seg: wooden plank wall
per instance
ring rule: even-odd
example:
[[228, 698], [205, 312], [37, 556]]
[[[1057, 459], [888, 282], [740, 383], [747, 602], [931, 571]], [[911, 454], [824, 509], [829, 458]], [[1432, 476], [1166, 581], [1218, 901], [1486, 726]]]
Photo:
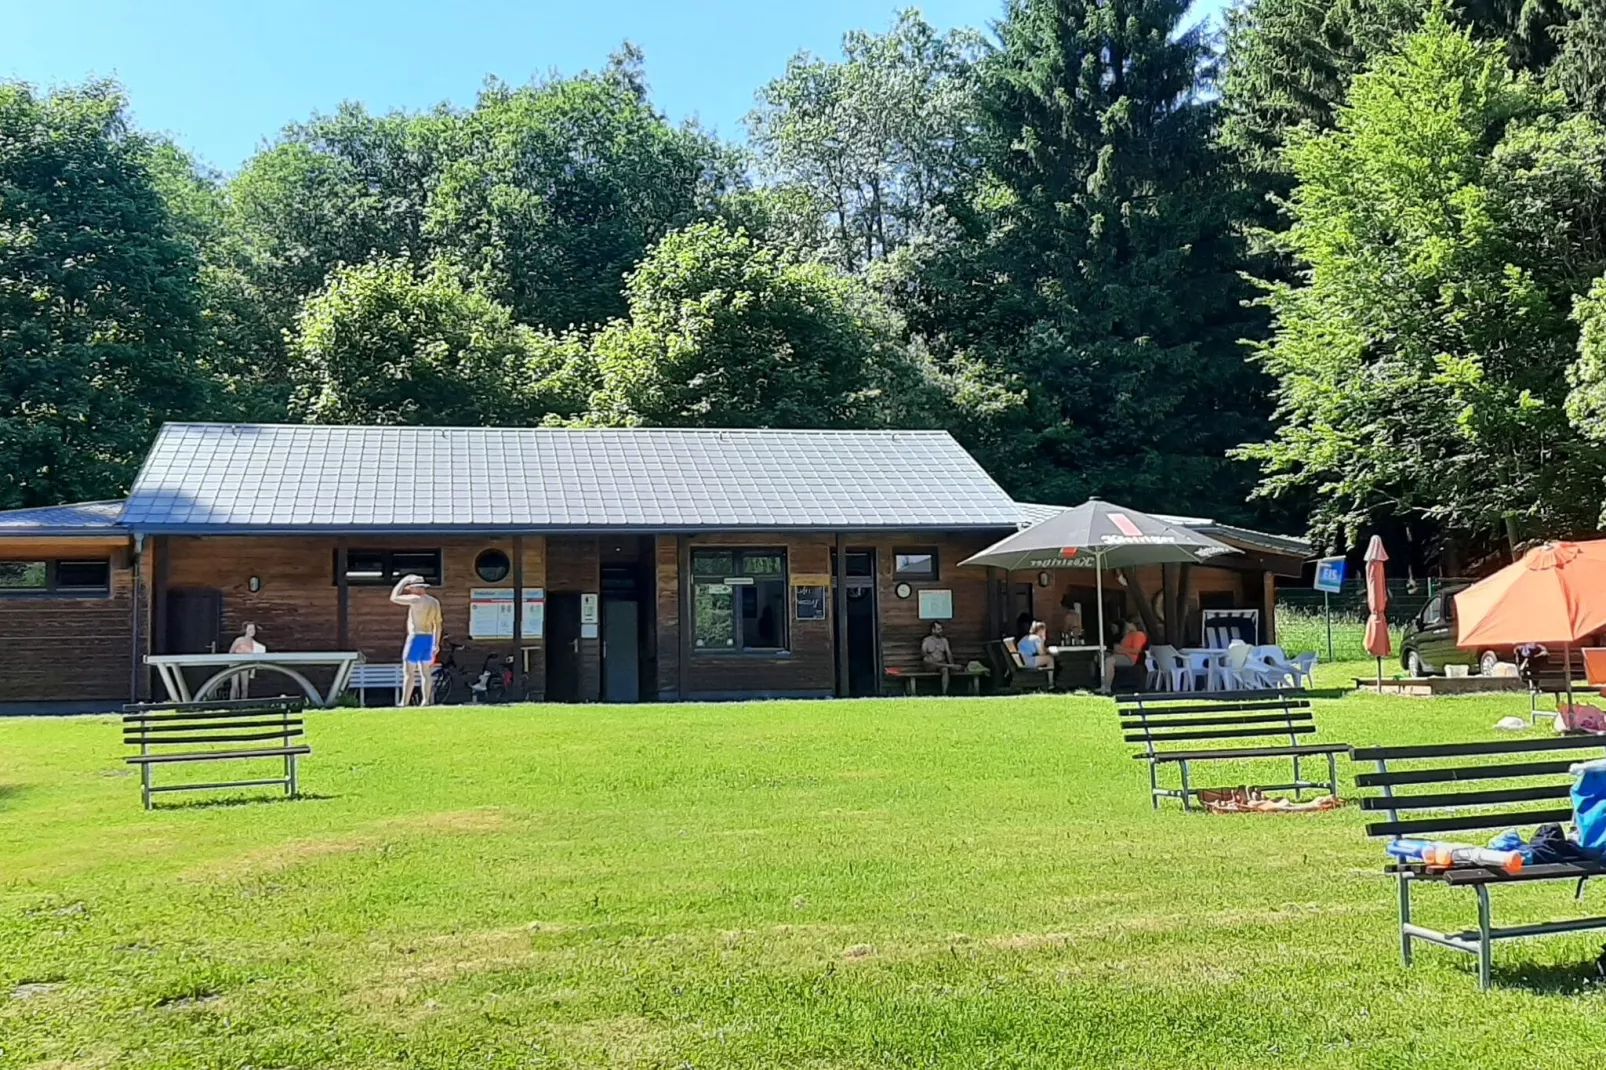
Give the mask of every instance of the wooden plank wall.
[[[171, 537], [169, 579], [172, 587], [209, 587], [222, 591], [225, 640], [239, 634], [247, 620], [257, 624], [258, 638], [271, 650], [332, 650], [338, 646], [338, 589], [334, 583], [334, 537]], [[484, 549], [498, 548], [512, 556], [512, 537], [435, 539], [358, 537], [347, 541], [352, 549], [441, 549], [443, 585], [432, 593], [442, 602], [444, 632], [448, 641], [466, 644], [456, 657], [465, 670], [476, 673], [489, 653], [514, 654], [512, 641], [469, 638], [469, 589], [477, 587], [513, 587], [512, 573], [499, 583], [487, 583], [474, 575], [474, 561]], [[393, 663], [399, 660], [405, 635], [406, 609], [389, 602], [390, 586], [349, 586], [349, 644], [374, 662]], [[525, 587], [543, 587], [546, 574], [545, 539], [527, 535], [523, 542]], [[538, 694], [544, 689], [544, 657], [541, 639], [527, 638], [532, 690]], [[248, 585], [253, 575], [260, 580], [260, 589], [253, 593]]]
[[0, 599], [0, 703], [39, 702], [94, 702], [121, 703], [129, 701], [133, 615], [131, 554], [124, 540], [116, 543], [75, 540], [0, 540], [0, 558], [11, 560], [69, 559], [82, 560], [108, 557], [112, 562], [109, 597], [13, 596]]
[[678, 695], [680, 687], [681, 643], [681, 593], [679, 579], [678, 539], [674, 536], [657, 536], [654, 545], [655, 607], [657, 643], [657, 691], [660, 696]]

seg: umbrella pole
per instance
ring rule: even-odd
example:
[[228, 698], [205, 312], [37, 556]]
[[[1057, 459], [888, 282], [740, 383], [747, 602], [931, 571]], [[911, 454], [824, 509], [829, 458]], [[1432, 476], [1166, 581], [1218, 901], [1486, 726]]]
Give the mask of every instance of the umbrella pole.
[[1102, 594], [1102, 571], [1103, 561], [1101, 552], [1095, 549], [1095, 571], [1098, 612], [1098, 656], [1097, 671], [1099, 675], [1099, 684], [1102, 691], [1106, 663], [1104, 606]]

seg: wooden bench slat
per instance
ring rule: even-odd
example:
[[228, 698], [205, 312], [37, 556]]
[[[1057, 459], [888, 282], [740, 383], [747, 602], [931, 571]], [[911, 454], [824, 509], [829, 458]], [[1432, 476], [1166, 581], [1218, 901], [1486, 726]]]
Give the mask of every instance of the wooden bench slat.
[[1372, 811], [1438, 809], [1536, 801], [1570, 797], [1570, 785], [1565, 783], [1539, 785], [1466, 792], [1429, 793], [1412, 795], [1368, 796], [1361, 799], [1361, 809]]
[[1397, 786], [1411, 784], [1453, 783], [1474, 780], [1503, 779], [1568, 773], [1577, 759], [1565, 758], [1551, 761], [1447, 767], [1391, 771], [1384, 773], [1360, 773], [1355, 776], [1356, 787]]
[[1146, 754], [1132, 755], [1136, 759], [1152, 760], [1158, 763], [1195, 760], [1318, 755], [1343, 753], [1349, 749], [1347, 744], [1302, 744], [1297, 745], [1227, 748], [1223, 749], [1158, 752], [1152, 755]]
[[145, 739], [125, 737], [125, 742], [135, 744], [164, 745], [246, 742], [273, 739], [287, 739], [305, 734], [303, 729], [292, 729], [287, 731], [282, 730], [267, 732], [252, 732], [187, 736], [173, 736]]
[[1263, 738], [1275, 736], [1309, 734], [1317, 730], [1313, 724], [1288, 727], [1228, 729], [1224, 730], [1186, 731], [1164, 733], [1138, 733], [1125, 736], [1125, 742], [1158, 744], [1170, 742], [1213, 739], [1250, 738]]
[[125, 725], [179, 721], [192, 721], [201, 722], [253, 717], [281, 717], [301, 714], [304, 710], [303, 706], [278, 708], [246, 708], [222, 711], [169, 712], [143, 715], [125, 714], [120, 718]]
[[125, 704], [122, 708], [123, 714], [134, 715], [175, 711], [190, 711], [195, 712], [240, 710], [261, 708], [278, 710], [284, 708], [300, 709], [306, 705], [305, 697], [286, 696], [274, 698], [217, 699], [198, 702], [170, 702]]
[[1369, 824], [1364, 827], [1368, 836], [1413, 836], [1418, 834], [1465, 830], [1512, 827], [1572, 821], [1573, 809], [1569, 807], [1516, 812], [1508, 810], [1479, 814], [1461, 814], [1438, 818], [1416, 818]]
[[1540, 739], [1517, 739], [1438, 744], [1356, 748], [1352, 753], [1356, 762], [1383, 760], [1387, 761], [1425, 758], [1467, 756], [1512, 753], [1539, 752], [1549, 750], [1606, 749], [1606, 740], [1601, 737], [1550, 736]]
[[310, 746], [299, 745], [279, 748], [268, 748], [238, 751], [222, 751], [169, 753], [131, 756], [125, 759], [126, 763], [139, 765], [150, 764], [165, 764], [195, 761], [240, 759], [307, 755], [311, 753]]
[[1313, 716], [1309, 713], [1266, 713], [1237, 716], [1216, 716], [1186, 719], [1182, 718], [1170, 718], [1162, 720], [1152, 718], [1123, 720], [1120, 725], [1124, 730], [1145, 729], [1183, 728], [1256, 724], [1313, 723]]
[[1126, 706], [1118, 709], [1119, 715], [1125, 717], [1147, 717], [1152, 718], [1196, 714], [1250, 712], [1274, 712], [1284, 710], [1306, 710], [1312, 708], [1308, 700], [1285, 701], [1275, 700], [1260, 702], [1249, 701], [1235, 702], [1208, 702], [1194, 705], [1140, 706]]
[[[184, 722], [129, 726], [123, 728], [125, 739], [135, 739], [149, 733], [167, 733], [191, 731], [226, 731], [269, 728], [302, 727], [305, 722], [298, 718], [285, 719], [188, 723]], [[152, 736], [152, 742], [156, 741], [160, 736]]]
[[1485, 868], [1460, 868], [1443, 871], [1441, 878], [1445, 884], [1455, 886], [1528, 881], [1565, 879], [1574, 880], [1586, 877], [1606, 875], [1606, 865], [1591, 863], [1554, 863], [1529, 866], [1514, 874]]
[[1259, 700], [1264, 701], [1276, 701], [1283, 697], [1292, 698], [1307, 698], [1310, 694], [1303, 688], [1276, 688], [1246, 689], [1226, 691], [1184, 692], [1144, 692], [1124, 693], [1113, 696], [1117, 704], [1155, 702], [1177, 702], [1190, 701], [1192, 696], [1197, 696], [1199, 701]]

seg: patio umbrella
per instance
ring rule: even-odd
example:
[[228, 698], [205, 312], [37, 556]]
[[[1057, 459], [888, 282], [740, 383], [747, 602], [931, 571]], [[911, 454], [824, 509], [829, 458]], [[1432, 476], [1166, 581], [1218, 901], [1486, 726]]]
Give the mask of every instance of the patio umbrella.
[[961, 563], [965, 565], [990, 566], [1010, 570], [1094, 569], [1098, 596], [1098, 642], [1101, 664], [1105, 648], [1105, 626], [1102, 593], [1102, 570], [1158, 563], [1196, 563], [1236, 549], [1198, 532], [1139, 511], [1094, 498], [1007, 537]]
[[1391, 653], [1391, 648], [1388, 624], [1385, 614], [1388, 600], [1385, 573], [1385, 564], [1389, 558], [1380, 535], [1373, 535], [1364, 558], [1366, 570], [1368, 617], [1364, 640], [1365, 650], [1377, 659], [1377, 674], [1379, 690], [1381, 686], [1382, 659]]
[[[1569, 646], [1606, 627], [1606, 539], [1587, 542], [1556, 542], [1534, 548], [1516, 562], [1454, 596], [1458, 628], [1457, 644], [1463, 647], [1514, 646], [1526, 643], [1559, 644], [1564, 648], [1564, 665], [1570, 669]], [[1572, 701], [1569, 670], [1568, 699]]]

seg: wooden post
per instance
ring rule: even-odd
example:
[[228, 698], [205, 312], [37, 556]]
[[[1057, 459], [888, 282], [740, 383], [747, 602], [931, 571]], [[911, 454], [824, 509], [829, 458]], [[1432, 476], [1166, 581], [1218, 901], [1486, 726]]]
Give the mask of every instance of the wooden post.
[[1262, 572], [1262, 617], [1263, 643], [1268, 645], [1277, 643], [1275, 612], [1276, 605], [1275, 578], [1273, 573], [1268, 570]]
[[335, 563], [337, 594], [337, 649], [344, 651], [350, 649], [349, 617], [348, 543], [345, 537], [337, 538]]
[[[1177, 599], [1178, 611], [1178, 636], [1182, 645], [1189, 645], [1188, 640], [1189, 634], [1188, 628], [1191, 618], [1193, 572], [1194, 564], [1188, 563], [1181, 566], [1179, 572]], [[1201, 634], [1200, 645], [1204, 646], [1203, 638]]]
[[988, 634], [984, 637], [986, 641], [994, 641], [1003, 635], [1000, 624], [1001, 612], [1000, 608], [998, 570], [993, 566], [987, 566], [986, 573], [987, 581], [987, 624]]
[[833, 585], [835, 593], [833, 605], [837, 674], [837, 692], [839, 697], [848, 697], [850, 690], [850, 678], [847, 639], [847, 548], [844, 533], [838, 532], [836, 536], [836, 572]]
[[140, 699], [139, 679], [140, 675], [141, 604], [142, 600], [141, 583], [141, 558], [143, 551], [143, 541], [138, 535], [133, 537], [130, 552], [130, 596], [131, 600], [130, 645], [131, 662], [129, 703], [138, 703]]
[[693, 645], [691, 551], [688, 535], [676, 535], [677, 545], [677, 582], [679, 586], [679, 653], [677, 669], [678, 679], [677, 684], [679, 701], [686, 702], [690, 689], [690, 664]]
[[523, 537], [515, 534], [512, 541], [512, 553], [513, 557], [512, 572], [514, 600], [513, 625], [513, 637], [514, 655], [522, 669], [523, 658], [522, 651], [523, 628], [522, 623], [524, 596], [524, 578]]
[[168, 624], [168, 591], [170, 571], [170, 537], [163, 535], [153, 539], [156, 558], [153, 597], [153, 612], [154, 620], [150, 647], [158, 654], [169, 652], [167, 640]]
[[1136, 568], [1128, 567], [1118, 570], [1125, 579], [1129, 596], [1135, 601], [1146, 631], [1151, 636], [1163, 634], [1163, 630], [1153, 611], [1152, 607], [1141, 586]]
[[1161, 566], [1162, 576], [1162, 605], [1165, 642], [1170, 645], [1179, 647], [1183, 645], [1182, 639], [1183, 631], [1178, 616], [1178, 565], [1174, 563], [1166, 563]]

